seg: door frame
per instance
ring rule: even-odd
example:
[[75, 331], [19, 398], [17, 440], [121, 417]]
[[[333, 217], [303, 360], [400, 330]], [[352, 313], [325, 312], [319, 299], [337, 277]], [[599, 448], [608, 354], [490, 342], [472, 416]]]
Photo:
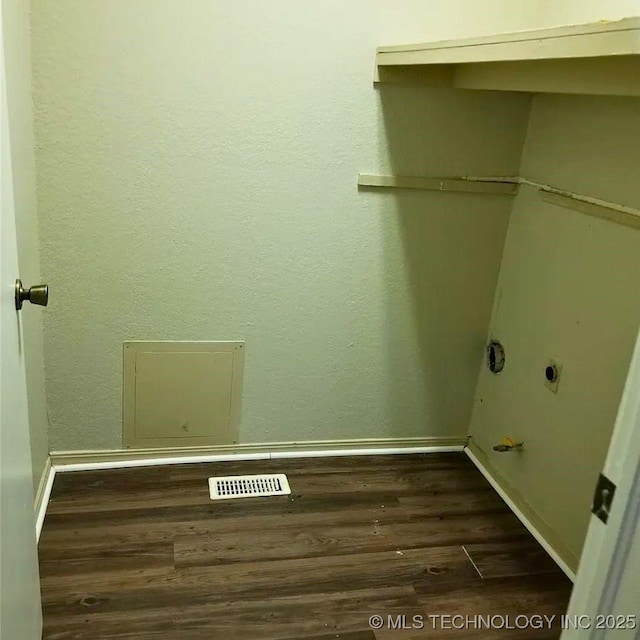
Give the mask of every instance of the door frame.
[[585, 639], [598, 640], [606, 637], [608, 630], [595, 628], [595, 615], [612, 615], [625, 572], [627, 561], [635, 536], [640, 535], [640, 333], [636, 342], [603, 472], [616, 486], [615, 496], [606, 524], [592, 514], [568, 610], [567, 616], [589, 616], [584, 620], [591, 625], [586, 637], [584, 629], [566, 629], [561, 636], [563, 640]]

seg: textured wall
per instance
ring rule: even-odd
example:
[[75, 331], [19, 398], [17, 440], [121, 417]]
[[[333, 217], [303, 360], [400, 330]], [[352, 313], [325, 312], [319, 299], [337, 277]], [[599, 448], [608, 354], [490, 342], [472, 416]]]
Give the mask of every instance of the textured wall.
[[[26, 287], [40, 283], [40, 261], [39, 256], [33, 121], [32, 122], [31, 66], [29, 19], [30, 2], [23, 0], [3, 1], [2, 10], [5, 21], [4, 38], [8, 61], [6, 65], [8, 104], [13, 164], [12, 168], [14, 187], [16, 226], [19, 266], [19, 275]], [[47, 312], [27, 304], [20, 316], [21, 323], [27, 384], [31, 453], [33, 471], [34, 491], [38, 488], [48, 454], [42, 314]]]
[[46, 324], [47, 389], [53, 449], [120, 447], [121, 343], [127, 339], [247, 339], [242, 441], [463, 434], [466, 428], [510, 204], [507, 199], [459, 195], [357, 193], [356, 172], [513, 173], [517, 170], [527, 108], [526, 98], [388, 87], [377, 92], [370, 87], [375, 45], [446, 38], [624, 15], [634, 4], [625, 0], [608, 4], [605, 16], [600, 2], [533, 2], [413, 0], [228, 2], [210, 1], [134, 3], [123, 0], [35, 0], [33, 15], [36, 127], [43, 271], [54, 293]]
[[[504, 343], [508, 360], [503, 373], [496, 377], [483, 367], [480, 375], [471, 432], [492, 463], [556, 533], [578, 562], [590, 515], [590, 504], [597, 477], [603, 466], [640, 321], [640, 231], [543, 202], [532, 188], [524, 187], [516, 199], [509, 228], [490, 333]], [[640, 189], [635, 170], [638, 154], [636, 141], [640, 138], [640, 99], [620, 98], [540, 95], [534, 99], [521, 172], [529, 178], [599, 198], [640, 208]], [[490, 448], [506, 434], [525, 441], [526, 450], [521, 455], [495, 454]], [[551, 357], [563, 365], [557, 396], [544, 387], [543, 369]]]
[[52, 449], [117, 448], [121, 446], [121, 345], [125, 339], [245, 339], [247, 346], [241, 438], [242, 442], [465, 434], [510, 205], [508, 197], [357, 193], [357, 172], [514, 173], [518, 165], [528, 106], [525, 98], [390, 87], [377, 92], [371, 85], [375, 45], [403, 37], [451, 35], [456, 10], [434, 2], [441, 31], [418, 29], [414, 22], [393, 26], [397, 2], [177, 2], [133, 3], [124, 0], [35, 2], [33, 19], [36, 122], [43, 271], [54, 292], [46, 323], [46, 363]]
[[[247, 361], [242, 441], [455, 434], [465, 432], [509, 205], [507, 199], [452, 195], [358, 193], [354, 186], [358, 170], [445, 174], [516, 172], [527, 104], [525, 98], [400, 88], [371, 89], [374, 48], [378, 44], [470, 35], [602, 17], [600, 3], [490, 2], [398, 1], [233, 2], [209, 1], [134, 3], [123, 0], [35, 0], [33, 22], [36, 121], [43, 270], [54, 293], [46, 324], [48, 397], [53, 448], [120, 447], [121, 344], [124, 339], [246, 339]], [[607, 18], [626, 13], [630, 3], [607, 6]]]

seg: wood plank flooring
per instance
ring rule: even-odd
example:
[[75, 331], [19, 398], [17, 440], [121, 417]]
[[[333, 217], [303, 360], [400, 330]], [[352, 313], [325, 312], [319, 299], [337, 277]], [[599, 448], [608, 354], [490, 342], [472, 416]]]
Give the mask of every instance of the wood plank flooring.
[[[444, 454], [318, 458], [183, 465], [57, 474], [39, 546], [45, 640], [90, 640], [113, 639], [146, 640], [333, 640], [409, 640], [448, 637], [496, 639], [560, 637], [559, 623], [542, 629], [479, 628], [478, 616], [497, 616], [492, 627], [511, 626], [518, 615], [559, 616], [566, 611], [571, 584], [463, 454]], [[213, 475], [264, 473], [287, 472], [293, 495], [210, 502], [206, 478]], [[446, 619], [432, 619], [428, 615], [470, 615], [472, 623], [455, 622], [464, 629], [447, 629]], [[374, 615], [384, 616], [383, 629], [372, 629], [368, 619]]]

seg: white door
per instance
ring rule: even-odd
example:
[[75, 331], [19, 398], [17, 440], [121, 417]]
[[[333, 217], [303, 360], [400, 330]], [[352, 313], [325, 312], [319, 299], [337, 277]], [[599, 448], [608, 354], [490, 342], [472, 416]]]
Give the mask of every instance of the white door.
[[616, 487], [606, 523], [592, 515], [568, 612], [569, 624], [562, 636], [563, 640], [601, 640], [610, 639], [623, 640], [640, 638], [640, 335], [633, 356], [603, 473]]
[[1, 100], [1, 133], [0, 230], [0, 517], [0, 640], [36, 640], [40, 638], [42, 625], [35, 526], [33, 486], [32, 482], [25, 371], [21, 339], [20, 313], [29, 313], [28, 305], [19, 313], [15, 309], [14, 286], [18, 271], [11, 160], [5, 76], [4, 39], [0, 16]]

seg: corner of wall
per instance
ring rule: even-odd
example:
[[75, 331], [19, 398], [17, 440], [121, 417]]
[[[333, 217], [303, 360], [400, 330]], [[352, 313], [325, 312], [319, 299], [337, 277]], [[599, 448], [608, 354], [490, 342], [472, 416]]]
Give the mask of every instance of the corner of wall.
[[[493, 332], [495, 317], [496, 317], [501, 295], [501, 283], [503, 272], [505, 254], [505, 250], [507, 245], [513, 212], [520, 195], [519, 193], [509, 201], [509, 221], [502, 246], [499, 269], [493, 296], [491, 315], [488, 323], [485, 344], [491, 339]], [[522, 168], [523, 160], [526, 154], [526, 149], [529, 138], [531, 126], [531, 114], [537, 94], [531, 94], [527, 103], [524, 117], [526, 120], [526, 125], [523, 129], [517, 168], [516, 176], [520, 177], [522, 173]], [[472, 406], [467, 427], [467, 433], [470, 438], [472, 434], [472, 426], [474, 422], [474, 414], [477, 408], [481, 373], [485, 363], [484, 357], [480, 363], [477, 374]]]

